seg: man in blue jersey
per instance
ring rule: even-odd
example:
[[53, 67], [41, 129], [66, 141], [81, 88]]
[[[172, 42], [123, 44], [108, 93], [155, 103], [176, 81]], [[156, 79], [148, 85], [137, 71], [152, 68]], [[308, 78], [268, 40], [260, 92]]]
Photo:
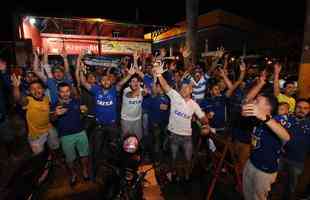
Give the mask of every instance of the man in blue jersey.
[[262, 94], [257, 95], [266, 83], [264, 80], [260, 80], [250, 91], [245, 98], [245, 103], [242, 107], [242, 116], [256, 118], [257, 122], [256, 126], [253, 129], [251, 136], [252, 151], [249, 159], [244, 167], [243, 176], [243, 192], [245, 200], [263, 200], [267, 199], [268, 193], [271, 188], [271, 184], [275, 182], [278, 170], [278, 161], [280, 157], [282, 148], [284, 143], [290, 141], [290, 136], [288, 132], [285, 128], [287, 126], [288, 122], [287, 118], [280, 116], [273, 116], [271, 115], [277, 112], [277, 100], [273, 95], [260, 93]]
[[165, 94], [159, 82], [157, 82], [157, 77], [154, 77], [154, 82], [152, 90], [152, 95], [150, 100], [149, 109], [149, 113], [150, 129], [152, 133], [153, 145], [152, 147], [153, 151], [153, 157], [155, 161], [160, 161], [162, 157], [161, 158], [163, 151], [163, 143], [166, 138], [166, 129], [169, 121], [170, 103], [169, 97]]
[[129, 71], [128, 75], [119, 82], [116, 86], [112, 85], [112, 82], [107, 74], [102, 75], [100, 81], [100, 85], [92, 85], [88, 83], [86, 79], [84, 74], [84, 70], [80, 70], [80, 79], [81, 83], [87, 90], [91, 92], [95, 99], [95, 106], [94, 111], [95, 115], [98, 125], [92, 134], [90, 143], [93, 145], [92, 149], [92, 155], [98, 155], [101, 149], [104, 142], [111, 139], [119, 136], [118, 129], [116, 125], [117, 119], [117, 94], [121, 89], [124, 84], [136, 73], [135, 69], [132, 67]]
[[298, 180], [304, 169], [304, 164], [306, 156], [310, 151], [310, 120], [309, 116], [310, 112], [310, 104], [308, 100], [304, 99], [298, 99], [296, 105], [295, 114], [289, 117], [289, 130], [291, 134], [292, 138], [285, 146], [284, 149], [285, 153], [281, 160], [281, 169], [288, 174], [288, 179], [287, 184], [285, 188], [283, 196], [287, 199], [294, 199], [296, 198], [294, 193], [298, 182], [302, 180]]
[[207, 111], [210, 122], [209, 122], [211, 127], [214, 128], [219, 132], [222, 130], [224, 130], [227, 111], [226, 108], [227, 97], [226, 96], [221, 94], [219, 86], [216, 84], [212, 84], [210, 87], [210, 96], [202, 100], [199, 105], [203, 110]]

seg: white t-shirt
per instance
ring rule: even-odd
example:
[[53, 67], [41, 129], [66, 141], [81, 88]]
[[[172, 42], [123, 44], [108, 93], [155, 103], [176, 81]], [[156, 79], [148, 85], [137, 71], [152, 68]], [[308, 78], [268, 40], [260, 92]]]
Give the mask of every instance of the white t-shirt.
[[199, 119], [200, 117], [200, 119], [206, 115], [204, 113], [199, 106], [194, 100], [190, 99], [189, 101], [185, 101], [183, 97], [177, 92], [175, 90], [171, 89], [167, 94], [169, 97], [171, 101], [170, 117], [169, 118], [168, 130], [175, 134], [179, 135], [190, 136], [192, 135], [191, 122], [191, 121], [193, 114], [196, 114]]
[[135, 121], [141, 119], [142, 113], [142, 99], [143, 101], [142, 91], [138, 97], [131, 98], [127, 97], [128, 92], [131, 92], [131, 88], [130, 87], [126, 87], [123, 92], [122, 103], [121, 115], [121, 119], [129, 121]]

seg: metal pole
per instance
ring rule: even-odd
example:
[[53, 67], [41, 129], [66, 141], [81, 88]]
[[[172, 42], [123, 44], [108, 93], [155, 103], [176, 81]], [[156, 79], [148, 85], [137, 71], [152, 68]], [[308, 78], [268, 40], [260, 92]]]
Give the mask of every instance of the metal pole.
[[186, 46], [191, 52], [190, 59], [194, 62], [192, 63], [196, 63], [197, 59], [197, 36], [198, 16], [198, 10], [199, 0], [186, 0], [186, 20], [187, 24], [186, 41]]
[[305, 24], [304, 22], [304, 36], [302, 53], [301, 58], [301, 63], [299, 69], [299, 75], [298, 84], [299, 92], [299, 96], [305, 98], [309, 98], [310, 96], [310, 92], [309, 94], [310, 88], [310, 75], [309, 77], [310, 71], [310, 0], [307, 0], [306, 3]]

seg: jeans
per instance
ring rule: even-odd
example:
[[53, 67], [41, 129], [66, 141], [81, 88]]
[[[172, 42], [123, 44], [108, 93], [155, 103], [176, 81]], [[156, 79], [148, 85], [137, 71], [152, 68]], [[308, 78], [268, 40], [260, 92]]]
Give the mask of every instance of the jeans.
[[145, 151], [150, 152], [151, 152], [152, 140], [152, 138], [150, 134], [149, 133], [150, 125], [149, 127], [149, 122], [148, 113], [144, 112], [146, 113], [143, 113], [142, 118], [143, 134], [142, 139], [142, 144], [144, 148]]
[[186, 161], [190, 162], [192, 158], [192, 137], [190, 136], [184, 136], [175, 134], [170, 132], [169, 141], [170, 139], [170, 146], [172, 154], [172, 162], [175, 162], [177, 157], [177, 154], [180, 148], [182, 148]]
[[118, 138], [119, 138], [119, 134], [118, 127], [114, 124], [110, 125], [99, 125], [95, 128], [93, 132], [89, 134], [90, 136], [89, 142], [90, 146], [90, 156], [92, 172], [92, 176], [94, 179], [96, 175], [97, 163], [98, 160], [101, 160], [107, 156], [107, 151], [109, 141], [113, 141]]
[[294, 194], [299, 178], [303, 171], [303, 163], [295, 163], [295, 162], [284, 159], [281, 159], [280, 164], [280, 170], [287, 173], [287, 181], [285, 181], [285, 185], [283, 197], [284, 197], [287, 199], [294, 199]]
[[163, 154], [165, 150], [164, 143], [165, 140], [167, 135], [166, 132], [166, 125], [162, 124], [152, 123], [150, 123], [151, 139], [151, 145], [150, 145], [152, 149], [153, 157], [155, 161], [161, 161], [163, 158]]

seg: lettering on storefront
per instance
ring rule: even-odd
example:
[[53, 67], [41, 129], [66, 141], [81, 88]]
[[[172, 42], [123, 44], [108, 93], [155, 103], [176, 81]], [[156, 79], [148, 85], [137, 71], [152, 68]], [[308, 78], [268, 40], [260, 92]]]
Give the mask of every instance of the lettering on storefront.
[[[97, 55], [99, 51], [98, 45], [100, 41], [92, 40], [65, 39], [53, 38], [43, 38], [43, 48], [48, 49], [50, 54], [57, 54], [61, 53], [64, 46], [68, 54], [78, 54], [86, 49], [91, 51]], [[151, 43], [143, 42], [121, 41], [100, 40], [101, 48], [101, 53], [114, 53], [131, 54], [137, 51], [141, 51], [142, 50], [146, 53], [151, 53]]]

